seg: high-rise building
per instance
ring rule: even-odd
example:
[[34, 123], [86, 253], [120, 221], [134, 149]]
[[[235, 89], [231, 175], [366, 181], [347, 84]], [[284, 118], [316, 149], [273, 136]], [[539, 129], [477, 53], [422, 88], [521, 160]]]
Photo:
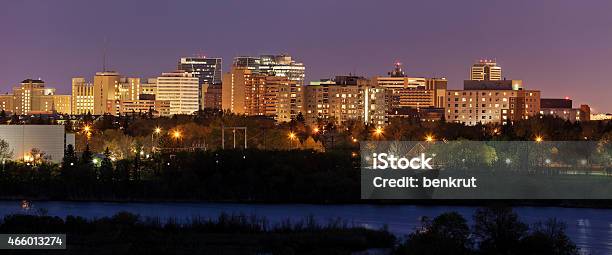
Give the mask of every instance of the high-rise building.
[[374, 84], [368, 79], [357, 76], [338, 76], [331, 80], [323, 80], [316, 82], [311, 82], [310, 85], [304, 87], [305, 115], [306, 122], [310, 125], [316, 125], [320, 120], [338, 123], [343, 123], [349, 120], [357, 120], [376, 125], [385, 125], [387, 109], [384, 98], [384, 88]]
[[500, 66], [498, 66], [496, 62], [492, 60], [481, 60], [476, 63], [472, 65], [470, 75], [470, 80], [488, 80], [493, 81], [498, 80], [502, 80], [502, 70]]
[[141, 90], [140, 78], [121, 77], [118, 72], [107, 71], [105, 72], [98, 72], [94, 77], [94, 110], [93, 114], [98, 115], [109, 113], [116, 115], [120, 115], [121, 100], [138, 100]]
[[299, 85], [303, 85], [305, 76], [305, 64], [295, 61], [291, 56], [282, 54], [284, 55], [262, 55], [258, 57], [243, 56], [234, 58], [233, 66], [238, 67], [243, 67], [250, 70], [255, 74], [260, 73], [276, 76], [285, 77]]
[[192, 57], [184, 57], [179, 60], [178, 66], [178, 70], [191, 73], [199, 79], [200, 84], [221, 84], [222, 80], [222, 58]]
[[222, 84], [204, 84], [201, 88], [202, 95], [201, 100], [202, 100], [200, 104], [202, 109], [216, 109], [218, 110], [222, 108]]
[[72, 79], [72, 101], [71, 105], [72, 109], [71, 112], [75, 115], [94, 114], [94, 87], [92, 83], [88, 83], [84, 78], [78, 77]]
[[120, 78], [119, 73], [115, 72], [97, 72], [94, 77], [94, 81], [93, 85], [94, 89], [94, 111], [91, 113], [95, 115], [100, 115], [111, 112], [113, 113], [116, 112], [112, 110], [115, 101], [120, 99], [119, 87], [120, 85]]
[[190, 57], [184, 57], [179, 60], [178, 66], [178, 70], [191, 73], [199, 79], [199, 100], [200, 109], [209, 108], [220, 109], [221, 105], [215, 103], [220, 103], [220, 100], [215, 100], [221, 97], [220, 93], [222, 80], [222, 58]]
[[163, 74], [157, 78], [157, 89], [156, 100], [165, 101], [170, 101], [170, 115], [179, 114], [192, 114], [199, 110], [199, 79], [191, 74], [186, 72], [178, 72], [162, 73]]
[[447, 85], [447, 80], [444, 78], [407, 77], [401, 68], [401, 63], [396, 63], [393, 71], [389, 72], [389, 76], [378, 76], [373, 79], [373, 83], [385, 89], [387, 103], [388, 109], [394, 111], [404, 107], [413, 108], [417, 109], [422, 108], [443, 108]]
[[6, 114], [10, 114], [13, 113], [14, 109], [14, 95], [12, 94], [7, 93], [5, 94], [1, 94], [0, 97], [0, 109], [1, 111], [5, 111]]
[[224, 110], [228, 110], [237, 114], [270, 116], [281, 122], [286, 122], [296, 118], [299, 113], [302, 112], [303, 102], [303, 89], [295, 80], [291, 80], [287, 77], [255, 72], [247, 67], [234, 66], [229, 73], [224, 74], [223, 79], [222, 105]]
[[27, 79], [22, 81], [20, 85], [13, 88], [14, 102], [13, 101], [14, 113], [19, 115], [36, 114], [48, 114], [53, 112], [53, 96], [55, 93], [55, 89], [51, 88], [46, 88], [44, 81], [37, 79]]
[[155, 95], [157, 94], [157, 78], [148, 78], [147, 81], [141, 84], [141, 90], [140, 94]]
[[72, 110], [71, 103], [72, 105], [71, 95], [53, 95], [53, 107], [55, 112], [61, 114], [68, 114], [68, 115], [72, 114]]
[[478, 88], [480, 89], [447, 90], [447, 104], [445, 118], [447, 122], [453, 122], [462, 123], [467, 125], [486, 124], [492, 123], [497, 124], [508, 124], [523, 119], [528, 119], [537, 115], [540, 110], [540, 91], [530, 90], [497, 89], [493, 88], [487, 89]]

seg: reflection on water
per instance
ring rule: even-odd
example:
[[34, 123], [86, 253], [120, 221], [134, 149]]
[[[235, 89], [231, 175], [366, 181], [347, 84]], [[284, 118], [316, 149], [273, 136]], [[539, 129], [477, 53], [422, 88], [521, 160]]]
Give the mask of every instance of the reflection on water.
[[[91, 218], [98, 218], [112, 215], [120, 211], [127, 211], [147, 217], [172, 218], [185, 220], [195, 216], [216, 218], [221, 212], [252, 214], [265, 217], [273, 223], [277, 223], [285, 219], [298, 220], [311, 215], [317, 220], [323, 222], [339, 217], [354, 224], [370, 228], [380, 228], [385, 225], [395, 234], [402, 236], [411, 232], [418, 226], [422, 216], [434, 217], [442, 212], [455, 211], [460, 213], [470, 221], [475, 207], [447, 206], [431, 206], [391, 205], [387, 206], [367, 205], [318, 205], [296, 204], [277, 205], [251, 204], [189, 203], [118, 203], [96, 202], [32, 202], [27, 210], [22, 209], [20, 201], [0, 201], [0, 216], [15, 213], [34, 213], [38, 211], [43, 211], [48, 215], [64, 217], [68, 215], [76, 215]], [[581, 254], [612, 254], [612, 210], [603, 209], [541, 207], [516, 207], [516, 211], [524, 222], [533, 223], [545, 220], [550, 217], [555, 217], [567, 223], [567, 233], [581, 250]]]

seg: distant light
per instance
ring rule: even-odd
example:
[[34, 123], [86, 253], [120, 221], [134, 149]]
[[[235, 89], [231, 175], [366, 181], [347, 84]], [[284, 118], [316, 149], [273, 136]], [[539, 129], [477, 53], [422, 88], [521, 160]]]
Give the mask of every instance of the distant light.
[[543, 141], [543, 137], [541, 136], [536, 136], [535, 140], [538, 144], [539, 143]]
[[567, 96], [566, 95], [565, 100], [569, 100], [570, 98], [571, 97]]
[[431, 135], [427, 135], [425, 138], [426, 141], [429, 142], [433, 142], [434, 141], [434, 137]]
[[96, 158], [95, 158], [91, 161], [95, 164], [99, 163], [98, 162], [98, 159]]

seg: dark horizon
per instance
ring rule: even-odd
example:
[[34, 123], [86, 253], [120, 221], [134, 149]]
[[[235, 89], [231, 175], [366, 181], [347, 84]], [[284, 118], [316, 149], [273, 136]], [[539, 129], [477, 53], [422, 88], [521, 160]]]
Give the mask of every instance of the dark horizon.
[[448, 77], [451, 90], [461, 88], [463, 80], [468, 79], [470, 65], [481, 58], [497, 59], [507, 79], [522, 79], [527, 89], [542, 90], [542, 98], [562, 98], [569, 96], [576, 106], [589, 103], [594, 112], [612, 112], [612, 101], [607, 98], [610, 89], [605, 77], [612, 64], [608, 62], [612, 54], [612, 34], [608, 33], [612, 18], [606, 11], [612, 9], [612, 2], [604, 1], [581, 2], [568, 0], [552, 1], [437, 1], [419, 2], [387, 1], [383, 3], [367, 1], [234, 1], [212, 2], [190, 1], [121, 1], [87, 2], [62, 0], [6, 2], [0, 10], [0, 32], [4, 40], [0, 47], [0, 93], [8, 92], [23, 79], [40, 78], [63, 94], [69, 94], [71, 77], [84, 77], [91, 81], [95, 72], [102, 70], [104, 42], [107, 38], [107, 69], [117, 71], [124, 75], [146, 78], [176, 69], [177, 58], [199, 54], [223, 58], [225, 73], [234, 56], [287, 53], [306, 65], [306, 82], [351, 73], [366, 76], [385, 75], [397, 60], [402, 62], [407, 76]]

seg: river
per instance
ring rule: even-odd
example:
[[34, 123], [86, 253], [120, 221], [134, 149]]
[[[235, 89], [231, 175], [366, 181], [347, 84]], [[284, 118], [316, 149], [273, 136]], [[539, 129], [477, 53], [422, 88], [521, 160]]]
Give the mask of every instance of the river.
[[[22, 213], [32, 213], [41, 208], [45, 209], [48, 215], [64, 217], [68, 215], [82, 216], [88, 218], [98, 218], [112, 215], [120, 211], [126, 211], [138, 214], [145, 217], [158, 217], [162, 219], [173, 218], [180, 220], [196, 216], [210, 218], [216, 218], [221, 212], [252, 214], [265, 217], [272, 223], [287, 219], [299, 220], [312, 215], [319, 222], [324, 223], [331, 219], [340, 218], [354, 224], [371, 228], [379, 228], [386, 224], [391, 232], [399, 236], [403, 236], [411, 232], [419, 225], [419, 221], [422, 216], [433, 217], [443, 212], [456, 211], [470, 220], [476, 207], [452, 206], [374, 205], [322, 205], [300, 204], [246, 204], [224, 203], [129, 203], [95, 202], [34, 201], [31, 208], [27, 211], [21, 209], [19, 201], [0, 201], [0, 218], [7, 214]], [[567, 224], [567, 233], [580, 249], [581, 254], [612, 254], [612, 210], [605, 209], [543, 207], [516, 207], [515, 210], [523, 221], [531, 224], [552, 217], [562, 220]]]

